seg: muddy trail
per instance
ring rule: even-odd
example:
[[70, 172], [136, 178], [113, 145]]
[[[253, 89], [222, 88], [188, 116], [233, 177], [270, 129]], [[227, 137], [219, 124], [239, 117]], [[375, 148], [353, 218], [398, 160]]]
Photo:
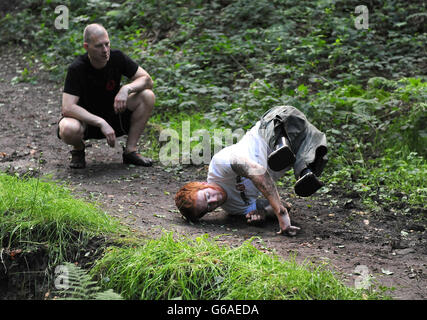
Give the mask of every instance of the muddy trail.
[[292, 187], [278, 189], [282, 197], [292, 203], [291, 217], [294, 224], [302, 229], [296, 237], [277, 236], [278, 227], [277, 220], [269, 220], [261, 227], [247, 225], [243, 218], [227, 216], [221, 209], [204, 217], [200, 223], [191, 224], [182, 219], [174, 204], [173, 197], [182, 184], [191, 180], [205, 180], [208, 166], [169, 168], [157, 162], [151, 168], [141, 168], [122, 164], [120, 143], [110, 149], [103, 140], [91, 140], [86, 153], [87, 167], [82, 170], [69, 169], [70, 148], [61, 142], [56, 136], [57, 122], [59, 118], [62, 86], [48, 80], [43, 72], [36, 73], [36, 83], [11, 83], [24, 67], [23, 63], [10, 49], [0, 54], [0, 107], [0, 170], [4, 172], [48, 176], [59, 183], [68, 183], [76, 196], [99, 203], [105, 211], [121, 220], [135, 230], [149, 237], [158, 237], [164, 229], [192, 237], [208, 233], [211, 237], [221, 235], [221, 241], [232, 246], [237, 246], [246, 240], [255, 237], [254, 244], [263, 250], [273, 251], [285, 258], [294, 255], [299, 263], [308, 260], [318, 263], [326, 263], [351, 287], [367, 272], [376, 284], [396, 288], [390, 293], [394, 299], [427, 299], [427, 254], [426, 222], [412, 221], [406, 216], [389, 211], [375, 213], [362, 210], [357, 198], [343, 198], [338, 195], [332, 201], [323, 199], [321, 195], [310, 198], [300, 198], [295, 195]]

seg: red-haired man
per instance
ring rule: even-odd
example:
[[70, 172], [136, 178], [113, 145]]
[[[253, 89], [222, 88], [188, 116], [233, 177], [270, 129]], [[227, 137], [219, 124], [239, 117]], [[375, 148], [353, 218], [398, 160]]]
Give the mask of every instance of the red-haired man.
[[[249, 223], [264, 220], [267, 214], [272, 214], [277, 217], [280, 228], [279, 234], [295, 235], [300, 228], [291, 225], [289, 214], [290, 204], [281, 201], [275, 182], [293, 167], [297, 181], [294, 187], [296, 194], [304, 197], [312, 195], [323, 185], [318, 178], [322, 172], [327, 161], [327, 155], [326, 136], [310, 123], [302, 112], [292, 106], [280, 106], [269, 110], [262, 117], [245, 135], [238, 143], [223, 149], [214, 155], [209, 166], [207, 182], [190, 182], [183, 186], [177, 193], [175, 197], [176, 204], [182, 215], [191, 221], [197, 221], [207, 213], [212, 211], [221, 206], [228, 214], [244, 215]], [[261, 193], [265, 199], [257, 199]]]

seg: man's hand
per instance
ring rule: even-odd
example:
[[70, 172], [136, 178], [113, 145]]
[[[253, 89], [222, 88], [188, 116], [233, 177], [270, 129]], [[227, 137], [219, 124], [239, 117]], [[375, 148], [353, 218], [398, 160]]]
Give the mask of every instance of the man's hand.
[[266, 221], [266, 214], [264, 210], [254, 210], [246, 214], [247, 223], [250, 224], [254, 225], [258, 225]]
[[278, 218], [279, 222], [280, 230], [277, 234], [282, 234], [291, 236], [295, 236], [300, 229], [299, 227], [292, 226], [291, 224], [289, 215], [287, 209], [282, 205], [281, 204], [280, 211]]
[[114, 110], [116, 114], [121, 113], [126, 110], [126, 105], [129, 94], [130, 89], [129, 87], [125, 85], [126, 86], [122, 86], [120, 90], [117, 94], [114, 100]]
[[110, 147], [114, 147], [115, 145], [116, 138], [114, 129], [105, 121], [103, 121], [100, 128], [101, 132], [105, 135], [107, 142]]

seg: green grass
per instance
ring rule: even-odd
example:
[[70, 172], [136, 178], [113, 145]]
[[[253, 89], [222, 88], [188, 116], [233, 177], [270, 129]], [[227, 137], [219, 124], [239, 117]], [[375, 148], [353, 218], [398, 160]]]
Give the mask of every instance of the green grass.
[[315, 265], [311, 263], [297, 264], [292, 258], [286, 261], [275, 255], [261, 252], [252, 245], [252, 239], [235, 248], [220, 245], [206, 235], [192, 239], [180, 237], [176, 239], [172, 233], [166, 233], [158, 239], [151, 240], [139, 246], [126, 248], [111, 247], [98, 262], [91, 272], [99, 277], [105, 289], [112, 289], [126, 299], [146, 299], [150, 300], [165, 299], [200, 299], [204, 300], [217, 299], [229, 299], [233, 300], [248, 299], [260, 300], [301, 299], [377, 299], [382, 296], [378, 293], [353, 289], [346, 286], [330, 271], [324, 266]]
[[90, 238], [107, 234], [112, 235], [124, 230], [117, 220], [113, 219], [94, 205], [74, 198], [69, 190], [52, 182], [43, 181], [35, 178], [20, 178], [0, 173], [0, 244], [4, 247], [30, 250], [33, 245], [46, 245], [49, 254], [51, 265], [73, 258], [70, 254], [88, 242]]
[[400, 208], [404, 209], [401, 213], [418, 212], [421, 208], [426, 209], [427, 193], [426, 183], [427, 175], [427, 163], [425, 159], [413, 151], [405, 155], [405, 151], [397, 149], [386, 149], [383, 155], [374, 160], [362, 160], [353, 162], [351, 166], [341, 166], [339, 163], [340, 159], [331, 161], [335, 164], [335, 171], [324, 177], [328, 187], [321, 191], [326, 193], [332, 190], [339, 190], [346, 194], [358, 194], [366, 207], [376, 211], [386, 207], [394, 211]]

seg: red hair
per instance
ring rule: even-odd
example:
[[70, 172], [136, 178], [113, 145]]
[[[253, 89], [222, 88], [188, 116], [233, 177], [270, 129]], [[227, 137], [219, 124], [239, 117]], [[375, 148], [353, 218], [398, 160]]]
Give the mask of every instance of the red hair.
[[198, 214], [195, 210], [196, 203], [197, 197], [197, 192], [204, 189], [212, 187], [208, 183], [204, 182], [190, 182], [181, 187], [180, 189], [176, 194], [175, 199], [175, 203], [182, 215], [191, 221], [196, 222], [199, 218]]

